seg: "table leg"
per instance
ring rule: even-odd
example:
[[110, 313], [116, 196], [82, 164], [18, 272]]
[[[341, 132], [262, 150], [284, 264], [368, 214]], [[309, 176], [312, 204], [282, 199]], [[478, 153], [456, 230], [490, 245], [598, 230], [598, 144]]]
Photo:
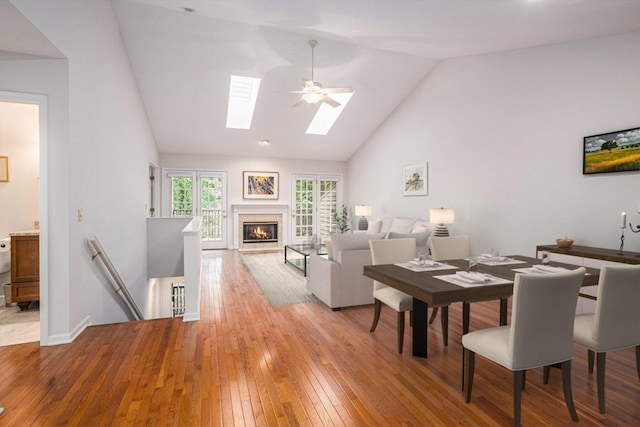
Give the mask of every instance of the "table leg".
[[304, 254], [303, 253], [303, 257], [304, 277], [308, 276], [307, 275], [307, 267], [308, 255]]
[[470, 316], [470, 303], [468, 302], [463, 302], [463, 307], [462, 316], [463, 326], [462, 331], [463, 335], [469, 332]]
[[508, 298], [500, 298], [500, 317], [499, 324], [502, 326], [507, 324], [507, 306]]
[[413, 342], [412, 355], [416, 357], [428, 357], [427, 352], [427, 347], [428, 341], [427, 337], [428, 333], [428, 305], [426, 302], [413, 298], [413, 326], [412, 330]]

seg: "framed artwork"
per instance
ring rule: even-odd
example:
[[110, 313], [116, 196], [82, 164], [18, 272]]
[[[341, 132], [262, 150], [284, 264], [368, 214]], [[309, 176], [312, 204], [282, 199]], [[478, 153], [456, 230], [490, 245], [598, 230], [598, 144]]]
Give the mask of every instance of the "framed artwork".
[[279, 197], [278, 191], [279, 187], [279, 172], [265, 172], [243, 171], [243, 199], [278, 199]]
[[607, 133], [584, 137], [583, 156], [583, 174], [591, 174], [617, 172], [635, 171], [640, 170], [640, 127]]
[[403, 167], [403, 196], [416, 196], [427, 195], [427, 162], [408, 165]]
[[0, 156], [0, 182], [9, 182], [9, 160], [7, 156]]

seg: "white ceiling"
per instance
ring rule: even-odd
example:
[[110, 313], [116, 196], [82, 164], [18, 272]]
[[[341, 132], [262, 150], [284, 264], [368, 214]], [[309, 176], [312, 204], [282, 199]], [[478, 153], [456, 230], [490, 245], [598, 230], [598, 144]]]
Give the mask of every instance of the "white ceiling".
[[[359, 147], [428, 74], [435, 64], [442, 59], [558, 43], [640, 30], [640, 0], [113, 0], [114, 8], [157, 142], [161, 152], [238, 156], [258, 156], [303, 159], [347, 160]], [[315, 79], [327, 87], [352, 86], [356, 93], [338, 121], [327, 136], [305, 135], [305, 131], [318, 106], [308, 105], [291, 108], [298, 96], [286, 92], [302, 88], [302, 78], [310, 78], [311, 51], [307, 43], [312, 38], [319, 42], [315, 50]], [[225, 129], [228, 87], [231, 73], [263, 78], [251, 130]], [[264, 138], [272, 140], [270, 146], [261, 146], [256, 142]], [[188, 14], [184, 8], [195, 9]]]

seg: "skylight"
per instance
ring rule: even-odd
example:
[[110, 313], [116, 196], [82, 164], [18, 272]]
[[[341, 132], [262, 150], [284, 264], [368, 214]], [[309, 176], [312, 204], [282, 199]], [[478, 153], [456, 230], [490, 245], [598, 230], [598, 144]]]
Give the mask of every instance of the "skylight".
[[261, 80], [260, 78], [256, 78], [232, 75], [231, 74], [228, 104], [226, 127], [236, 129], [250, 129], [255, 106]]
[[334, 93], [330, 94], [331, 97], [341, 104], [337, 107], [333, 107], [323, 102], [320, 106], [317, 112], [306, 131], [306, 134], [323, 135], [327, 134], [355, 92], [349, 93]]

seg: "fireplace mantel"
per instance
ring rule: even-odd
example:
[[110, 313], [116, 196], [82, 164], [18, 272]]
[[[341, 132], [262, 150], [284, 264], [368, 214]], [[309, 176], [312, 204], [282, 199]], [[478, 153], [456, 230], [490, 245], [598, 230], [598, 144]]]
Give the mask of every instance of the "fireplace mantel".
[[288, 204], [275, 204], [271, 203], [267, 204], [257, 203], [244, 203], [242, 204], [235, 204], [231, 205], [233, 217], [233, 249], [239, 249], [242, 238], [239, 234], [240, 227], [239, 218], [240, 215], [282, 215], [282, 221], [279, 233], [283, 237], [279, 243], [281, 249], [289, 240], [289, 217], [290, 209]]

